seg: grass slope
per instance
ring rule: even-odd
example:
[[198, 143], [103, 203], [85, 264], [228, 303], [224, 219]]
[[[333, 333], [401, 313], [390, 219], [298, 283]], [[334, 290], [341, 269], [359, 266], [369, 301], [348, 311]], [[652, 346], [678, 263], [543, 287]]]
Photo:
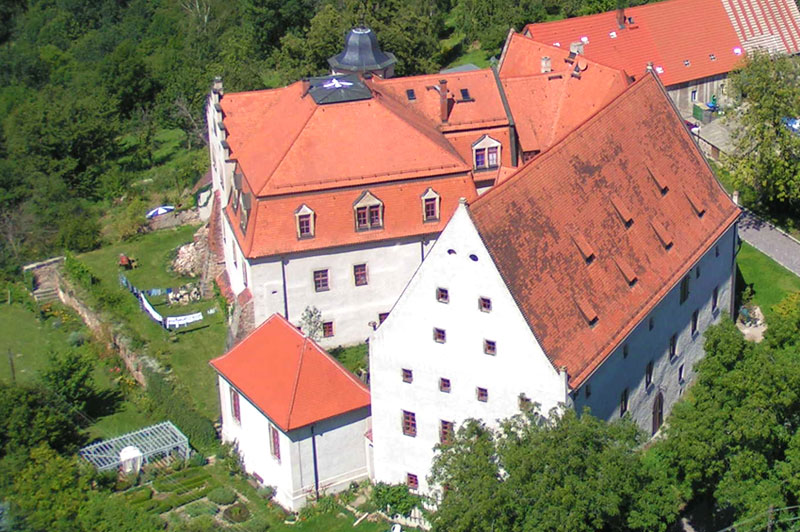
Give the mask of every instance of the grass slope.
[[747, 243], [743, 242], [737, 257], [739, 269], [746, 284], [753, 286], [754, 295], [753, 300], [763, 311], [768, 322], [772, 311], [772, 307], [779, 302], [790, 293], [800, 291], [800, 278]]

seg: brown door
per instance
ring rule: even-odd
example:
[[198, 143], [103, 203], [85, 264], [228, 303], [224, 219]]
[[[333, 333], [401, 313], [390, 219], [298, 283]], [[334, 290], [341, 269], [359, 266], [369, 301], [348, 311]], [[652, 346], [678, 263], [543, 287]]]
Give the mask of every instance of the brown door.
[[663, 423], [663, 396], [661, 392], [659, 392], [654, 401], [653, 407], [652, 426], [652, 434], [654, 435], [659, 429]]

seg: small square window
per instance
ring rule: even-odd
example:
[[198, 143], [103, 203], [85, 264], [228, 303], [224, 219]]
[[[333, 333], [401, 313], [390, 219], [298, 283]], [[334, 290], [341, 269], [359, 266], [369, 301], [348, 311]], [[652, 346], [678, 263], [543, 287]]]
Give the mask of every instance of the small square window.
[[363, 286], [368, 284], [367, 273], [367, 268], [366, 264], [358, 264], [353, 267], [355, 286]]
[[381, 205], [374, 205], [368, 207], [369, 216], [369, 220], [370, 228], [378, 228], [382, 227], [381, 212]]
[[418, 476], [414, 474], [410, 473], [407, 473], [407, 485], [409, 489], [413, 490], [417, 490], [419, 487]]
[[416, 96], [415, 91], [414, 89], [407, 89], [406, 91], [407, 99], [410, 101], [416, 100]]
[[433, 331], [433, 338], [435, 342], [440, 343], [445, 343], [446, 341], [446, 332], [444, 329], [434, 328]]
[[484, 297], [480, 297], [479, 300], [479, 309], [483, 312], [491, 312], [492, 308], [492, 303], [491, 299]]
[[671, 339], [670, 337], [670, 341], [669, 352], [670, 360], [674, 359], [677, 355], [677, 335], [672, 335]]
[[403, 434], [409, 436], [415, 437], [417, 433], [416, 420], [415, 413], [407, 411], [403, 411], [402, 426]]
[[412, 383], [413, 381], [413, 372], [412, 370], [403, 368], [402, 371], [402, 381], [405, 383]]
[[492, 340], [484, 340], [484, 353], [490, 355], [496, 355], [497, 351], [496, 346], [496, 342]]
[[436, 291], [436, 295], [437, 301], [444, 303], [449, 303], [449, 292], [447, 289], [443, 288], [437, 288]]
[[360, 207], [356, 209], [356, 223], [358, 229], [369, 229], [367, 207]]
[[446, 378], [440, 378], [439, 381], [439, 390], [442, 392], [446, 393], [450, 393], [451, 389], [451, 383], [450, 379]]
[[279, 462], [281, 458], [280, 451], [280, 438], [278, 430], [272, 425], [270, 425], [270, 448], [272, 456]]
[[697, 333], [698, 327], [699, 310], [695, 310], [692, 315], [691, 320], [691, 334], [694, 335]]
[[448, 421], [440, 420], [440, 442], [444, 444], [452, 443], [454, 436], [454, 422]]
[[646, 388], [650, 386], [652, 383], [653, 372], [654, 366], [653, 361], [649, 361], [646, 367], [645, 384]]
[[382, 324], [388, 317], [389, 313], [387, 312], [383, 313], [380, 313], [378, 317], [379, 317], [379, 324]]
[[328, 270], [326, 269], [324, 270], [318, 270], [313, 272], [314, 286], [316, 292], [320, 292], [329, 290], [329, 285]]
[[498, 166], [498, 147], [489, 147], [487, 150], [487, 157], [488, 159], [487, 164], [489, 168], [494, 168]]
[[331, 321], [327, 321], [322, 324], [323, 337], [328, 338], [333, 337], [334, 335], [334, 329], [333, 322]]
[[487, 402], [488, 400], [488, 391], [486, 388], [478, 387], [476, 391], [477, 400], [481, 402]]
[[628, 408], [628, 388], [625, 388], [622, 392], [620, 402], [620, 418], [627, 412]]
[[474, 164], [475, 168], [486, 168], [486, 151], [484, 147], [480, 149], [476, 149], [474, 155]]
[[719, 288], [718, 286], [713, 289], [711, 305], [712, 311], [716, 310], [718, 306], [718, 300]]

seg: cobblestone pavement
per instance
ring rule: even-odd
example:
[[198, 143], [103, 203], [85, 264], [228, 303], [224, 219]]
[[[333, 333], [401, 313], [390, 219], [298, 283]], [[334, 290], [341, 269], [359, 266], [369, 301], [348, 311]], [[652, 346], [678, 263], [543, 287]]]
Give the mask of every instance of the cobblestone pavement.
[[751, 212], [745, 210], [739, 221], [739, 237], [800, 277], [800, 242], [784, 233], [771, 224], [759, 218]]

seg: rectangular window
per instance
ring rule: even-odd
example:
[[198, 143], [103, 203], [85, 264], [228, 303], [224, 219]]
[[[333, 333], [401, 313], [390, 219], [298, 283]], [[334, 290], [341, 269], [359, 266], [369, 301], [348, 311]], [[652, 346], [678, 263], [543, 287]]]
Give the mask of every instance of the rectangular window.
[[388, 317], [389, 313], [387, 312], [385, 313], [380, 313], [378, 317], [379, 319], [379, 324], [382, 324]]
[[410, 490], [417, 490], [419, 487], [418, 476], [414, 474], [410, 473], [407, 473], [407, 485]]
[[680, 287], [680, 304], [683, 304], [688, 298], [690, 291], [690, 276], [687, 275], [681, 282]]
[[484, 340], [484, 353], [490, 355], [496, 355], [497, 350], [496, 349], [496, 342], [492, 340]]
[[484, 168], [486, 165], [486, 152], [485, 148], [480, 149], [475, 149], [475, 168]]
[[652, 382], [653, 370], [654, 368], [653, 361], [648, 362], [648, 363], [646, 367], [645, 384], [646, 388], [650, 386]]
[[585, 389], [585, 398], [588, 399], [591, 397], [591, 388], [589, 384], [586, 384]]
[[491, 299], [483, 297], [479, 297], [479, 309], [483, 312], [491, 312], [492, 308], [492, 304]]
[[452, 443], [454, 434], [454, 422], [441, 420], [440, 423], [440, 432], [439, 434], [441, 443], [446, 444]]
[[402, 369], [402, 379], [404, 383], [412, 383], [413, 381], [413, 371], [409, 369]]
[[715, 257], [719, 257], [720, 256], [719, 245], [715, 246]]
[[449, 301], [449, 293], [447, 289], [441, 288], [437, 288], [436, 291], [436, 295], [437, 301], [444, 303], [448, 303]]
[[439, 381], [439, 389], [441, 392], [448, 393], [451, 391], [451, 384], [450, 379], [444, 378], [440, 378]]
[[446, 341], [446, 333], [444, 329], [434, 328], [433, 333], [433, 337], [435, 342], [440, 343], [445, 343]]
[[439, 219], [437, 209], [437, 198], [428, 198], [424, 200], [424, 222], [432, 221], [436, 221]]
[[407, 411], [403, 411], [402, 426], [403, 434], [409, 436], [415, 437], [417, 433], [416, 420], [415, 413]]
[[313, 272], [314, 284], [316, 292], [320, 292], [329, 290], [329, 285], [328, 270], [326, 269], [324, 270], [318, 270]]
[[356, 209], [356, 219], [357, 229], [369, 229], [368, 218], [368, 212], [367, 207], [360, 207]]
[[712, 311], [716, 311], [718, 304], [718, 296], [719, 288], [718, 286], [713, 289], [712, 296], [712, 300], [711, 305]]
[[230, 390], [231, 408], [231, 412], [232, 416], [236, 423], [241, 424], [240, 411], [240, 406], [239, 393], [235, 389], [231, 388]]
[[698, 325], [699, 310], [695, 310], [692, 315], [691, 320], [691, 334], [693, 335], [697, 333]]
[[621, 417], [627, 412], [628, 408], [628, 390], [626, 387], [622, 392], [621, 396], [620, 405], [620, 417]]
[[648, 326], [649, 330], [653, 330], [654, 328], [654, 317], [650, 317], [649, 319]]
[[670, 339], [669, 355], [671, 360], [677, 356], [677, 335], [673, 335]]
[[270, 425], [270, 448], [272, 456], [277, 460], [280, 461], [280, 445], [279, 432], [274, 426]]
[[692, 90], [691, 93], [691, 101], [693, 102], [697, 101], [697, 90]]
[[368, 207], [369, 215], [369, 220], [370, 228], [373, 229], [382, 227], [381, 210], [381, 205], [374, 205]]
[[492, 168], [498, 166], [498, 147], [491, 147], [487, 149], [488, 167]]
[[481, 402], [487, 402], [488, 400], [488, 391], [486, 388], [478, 387], [476, 391], [477, 400]]
[[363, 286], [368, 284], [367, 275], [367, 269], [366, 264], [358, 264], [353, 267], [355, 286]]
[[698, 278], [699, 278], [701, 274], [701, 270], [700, 266], [697, 266], [695, 269], [695, 277]]
[[300, 237], [308, 237], [312, 236], [311, 231], [311, 214], [298, 215], [298, 228]]
[[333, 322], [331, 321], [326, 321], [328, 322], [323, 322], [322, 327], [323, 337], [328, 338], [333, 337], [334, 335], [334, 329]]

